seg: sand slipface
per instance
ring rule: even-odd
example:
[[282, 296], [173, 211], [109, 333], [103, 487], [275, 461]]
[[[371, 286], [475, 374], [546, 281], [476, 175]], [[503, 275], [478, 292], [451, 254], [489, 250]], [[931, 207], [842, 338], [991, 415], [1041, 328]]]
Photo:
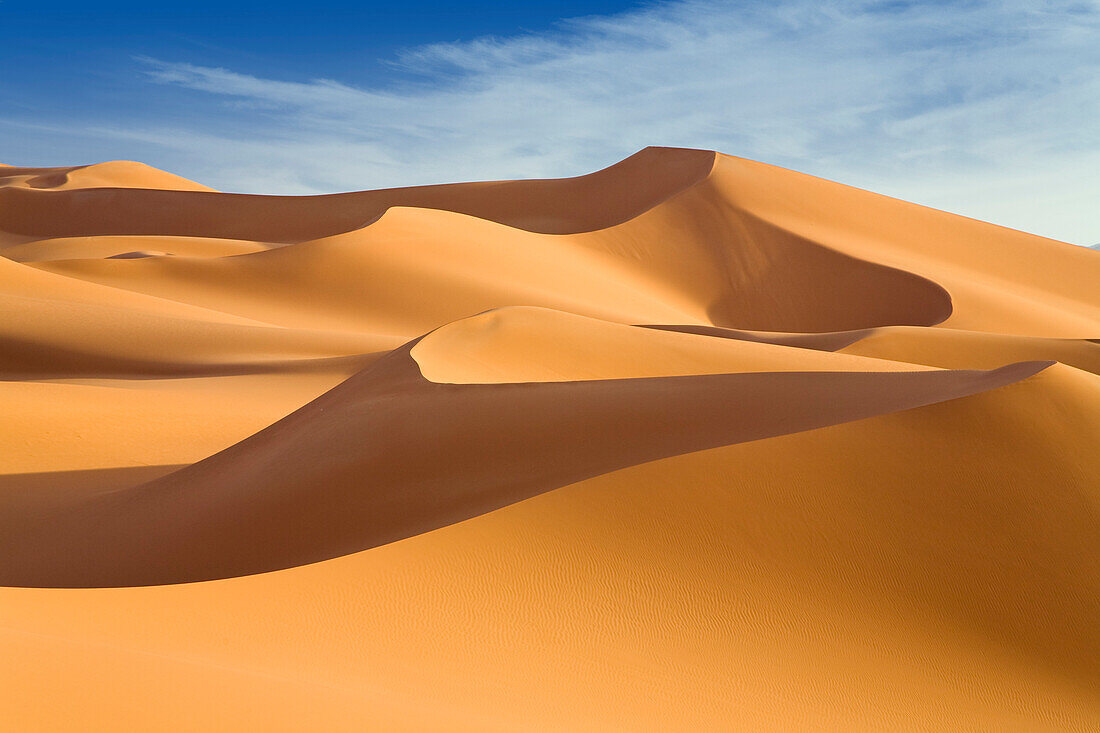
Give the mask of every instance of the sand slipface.
[[1097, 253], [708, 150], [649, 148], [605, 170], [572, 179], [470, 183], [304, 197], [228, 195], [135, 162], [0, 171], [0, 651], [2, 727], [25, 731], [1100, 730], [1100, 285]]

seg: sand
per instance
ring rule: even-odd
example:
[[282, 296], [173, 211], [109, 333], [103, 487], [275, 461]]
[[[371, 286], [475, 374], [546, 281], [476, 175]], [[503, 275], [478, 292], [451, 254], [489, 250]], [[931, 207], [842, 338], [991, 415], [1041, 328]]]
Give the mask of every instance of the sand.
[[649, 148], [605, 170], [572, 179], [454, 184], [300, 198], [226, 194], [134, 162], [42, 169], [0, 167], [0, 591], [0, 728], [24, 731], [358, 731], [1097, 730], [1100, 710], [1100, 254], [1089, 250], [922, 207], [763, 164], [705, 151]]

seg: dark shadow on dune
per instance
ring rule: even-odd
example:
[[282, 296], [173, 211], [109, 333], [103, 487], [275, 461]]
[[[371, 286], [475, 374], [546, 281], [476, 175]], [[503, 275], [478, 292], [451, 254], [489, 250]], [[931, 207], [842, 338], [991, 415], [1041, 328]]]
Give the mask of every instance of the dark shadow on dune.
[[718, 326], [755, 331], [814, 333], [858, 330], [897, 325], [931, 326], [944, 322], [954, 310], [951, 296], [941, 285], [914, 273], [848, 255], [788, 231], [745, 211], [730, 211], [724, 241], [713, 242], [713, 255], [729, 279], [722, 298], [709, 306], [708, 317]]
[[343, 371], [350, 374], [369, 365], [388, 352], [382, 351], [331, 357], [276, 358], [248, 360], [204, 361], [154, 361], [82, 351], [13, 337], [0, 337], [0, 381], [32, 381], [48, 379], [87, 378], [120, 379], [153, 379], [228, 376], [255, 374], [300, 373]]
[[816, 428], [970, 395], [1027, 378], [1050, 364], [1026, 361], [991, 371], [749, 373], [544, 383], [442, 385], [424, 380], [410, 353], [413, 341], [272, 426], [210, 458], [148, 483], [58, 505], [26, 506], [0, 515], [0, 584], [57, 587], [130, 586], [207, 580], [286, 568], [355, 552], [448, 525], [586, 478], [665, 457]]
[[130, 251], [108, 256], [104, 259], [141, 259], [153, 257], [174, 256], [170, 253], [164, 252], [136, 251]]
[[13, 511], [39, 511], [48, 506], [61, 507], [68, 503], [87, 498], [106, 491], [114, 491], [139, 485], [181, 469], [187, 464], [177, 465], [150, 465], [9, 474], [0, 474], [0, 511], [5, 513]]
[[831, 352], [838, 351], [874, 333], [875, 329], [816, 333], [751, 332], [713, 326], [662, 324], [639, 324], [639, 327], [713, 337], [785, 346]]
[[95, 188], [66, 191], [40, 191], [16, 188], [0, 189], [0, 230], [43, 237], [115, 235], [180, 235], [286, 243], [307, 241], [359, 229], [378, 219], [387, 208], [401, 206], [449, 210], [539, 233], [562, 234], [602, 229], [626, 221], [706, 178], [714, 168], [715, 152], [668, 148], [648, 148], [601, 171], [573, 178], [449, 184], [312, 196], [270, 196], [213, 192], [114, 188]]
[[27, 186], [34, 189], [50, 189], [62, 186], [68, 182], [68, 174], [89, 166], [82, 166], [37, 168], [33, 167], [14, 167], [0, 168], [0, 179], [22, 176], [31, 176], [26, 181]]

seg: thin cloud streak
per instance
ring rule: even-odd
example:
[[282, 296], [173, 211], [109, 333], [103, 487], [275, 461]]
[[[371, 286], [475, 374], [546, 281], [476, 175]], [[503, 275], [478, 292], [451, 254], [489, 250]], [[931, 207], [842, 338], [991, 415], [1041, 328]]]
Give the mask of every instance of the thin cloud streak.
[[392, 62], [400, 85], [362, 90], [334, 80], [290, 82], [186, 63], [141, 58], [147, 80], [196, 95], [199, 105], [222, 100], [209, 114], [183, 122], [109, 127], [90, 125], [84, 132], [157, 146], [181, 173], [223, 189], [278, 193], [305, 193], [461, 180], [573, 175], [599, 168], [650, 144], [713, 148], [1077, 243], [1100, 239], [1100, 31], [1100, 2], [894, 2], [859, 0], [730, 3], [695, 0], [662, 4], [626, 14], [568, 21], [550, 33], [412, 48]]

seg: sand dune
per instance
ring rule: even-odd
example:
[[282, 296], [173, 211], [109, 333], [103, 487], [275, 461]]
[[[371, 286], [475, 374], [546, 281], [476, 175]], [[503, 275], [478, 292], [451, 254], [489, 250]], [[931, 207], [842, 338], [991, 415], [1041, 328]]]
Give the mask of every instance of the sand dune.
[[0, 642], [6, 659], [0, 705], [12, 730], [633, 730], [1095, 730], [1100, 724], [1100, 259], [1093, 252], [746, 160], [704, 151], [649, 148], [605, 170], [572, 179], [456, 184], [302, 197], [225, 194], [134, 162], [33, 169], [0, 166], [0, 426]]
[[109, 187], [114, 188], [161, 189], [188, 191], [214, 191], [208, 187], [135, 161], [112, 161], [98, 164], [66, 167], [39, 168], [0, 166], [0, 186], [19, 188], [65, 190]]

